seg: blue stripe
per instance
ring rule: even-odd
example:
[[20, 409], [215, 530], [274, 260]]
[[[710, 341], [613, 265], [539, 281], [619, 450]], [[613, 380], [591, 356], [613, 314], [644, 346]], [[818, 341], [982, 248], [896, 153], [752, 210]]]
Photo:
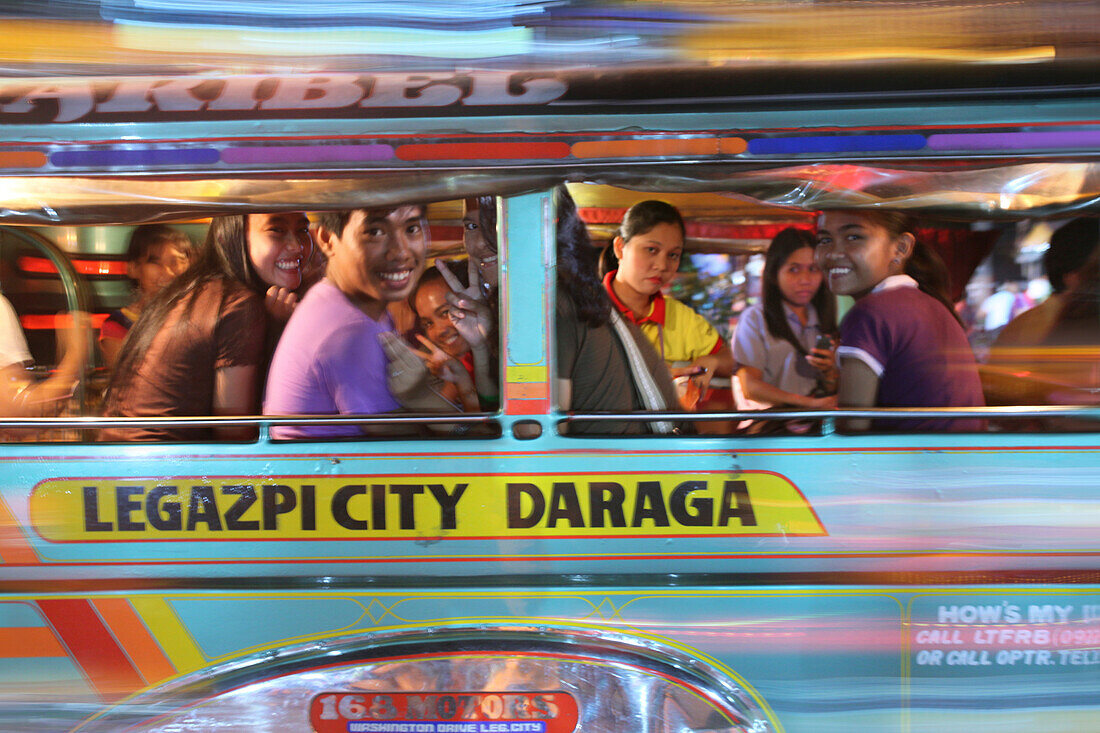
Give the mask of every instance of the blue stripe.
[[926, 145], [925, 136], [917, 134], [902, 134], [900, 135], [850, 135], [773, 138], [759, 138], [748, 141], [748, 153], [757, 155], [817, 153], [911, 151], [923, 149]]
[[50, 163], [57, 167], [127, 167], [211, 165], [218, 163], [220, 159], [219, 151], [214, 148], [163, 148], [161, 149], [129, 150], [72, 150], [55, 152], [50, 155]]

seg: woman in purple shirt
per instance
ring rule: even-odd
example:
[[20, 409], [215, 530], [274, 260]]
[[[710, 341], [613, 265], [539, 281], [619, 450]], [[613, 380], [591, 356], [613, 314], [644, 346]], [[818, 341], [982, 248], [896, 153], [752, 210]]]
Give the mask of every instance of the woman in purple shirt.
[[[853, 296], [857, 301], [840, 325], [841, 340], [837, 353], [840, 364], [839, 406], [843, 408], [878, 407], [975, 407], [985, 406], [976, 364], [964, 332], [946, 296], [946, 270], [936, 254], [916, 240], [912, 218], [899, 212], [843, 210], [825, 212], [819, 217], [816, 256], [833, 293]], [[982, 420], [933, 418], [912, 420], [892, 419], [874, 421], [873, 428], [880, 430], [930, 431], [966, 431], [983, 429]], [[848, 420], [847, 428], [861, 430], [872, 426], [869, 420]]]

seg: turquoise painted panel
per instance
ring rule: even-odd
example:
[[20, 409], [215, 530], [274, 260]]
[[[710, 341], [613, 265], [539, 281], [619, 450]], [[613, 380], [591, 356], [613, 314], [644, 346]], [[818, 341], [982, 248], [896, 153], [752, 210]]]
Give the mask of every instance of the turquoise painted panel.
[[330, 633], [360, 625], [369, 614], [366, 607], [349, 598], [242, 598], [224, 599], [214, 598], [169, 599], [169, 603], [202, 651], [209, 657], [217, 657], [272, 643]]
[[22, 602], [0, 602], [0, 628], [7, 627], [39, 627], [47, 625], [45, 619], [37, 608], [30, 604]]
[[81, 696], [93, 694], [81, 671], [71, 659], [64, 657], [41, 657], [39, 658], [0, 658], [0, 701], [9, 696], [18, 695], [23, 696], [36, 693], [45, 696], [60, 694], [74, 696]]

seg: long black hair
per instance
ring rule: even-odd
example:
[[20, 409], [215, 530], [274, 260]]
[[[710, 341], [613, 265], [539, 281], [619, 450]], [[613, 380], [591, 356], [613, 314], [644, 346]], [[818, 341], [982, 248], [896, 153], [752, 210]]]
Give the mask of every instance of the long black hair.
[[922, 291], [939, 301], [951, 314], [953, 318], [961, 324], [961, 320], [955, 310], [949, 297], [950, 278], [946, 265], [936, 251], [919, 240], [916, 231], [916, 220], [910, 215], [900, 211], [872, 209], [874, 210], [858, 210], [854, 212], [885, 228], [888, 234], [895, 238], [907, 233], [913, 237], [914, 245], [911, 253], [904, 266], [904, 273], [914, 279]]
[[597, 273], [600, 251], [591, 244], [586, 225], [580, 217], [574, 200], [564, 185], [554, 188], [554, 198], [556, 217], [557, 284], [560, 290], [566, 293], [574, 305], [579, 319], [590, 326], [597, 327], [607, 324], [610, 319], [612, 304]]
[[[213, 217], [204, 243], [190, 266], [166, 287], [145, 307], [137, 321], [130, 330], [121, 349], [120, 356], [110, 382], [109, 391], [140, 365], [154, 338], [162, 328], [170, 312], [180, 303], [184, 303], [185, 314], [189, 313], [194, 304], [195, 297], [205, 283], [218, 279], [225, 279], [237, 282], [262, 295], [269, 287], [254, 269], [249, 252], [247, 233], [248, 222], [247, 215]], [[182, 318], [181, 325], [188, 319]]]
[[[767, 329], [773, 337], [785, 340], [795, 348], [797, 353], [804, 355], [808, 353], [805, 347], [794, 335], [785, 311], [783, 295], [779, 285], [779, 272], [793, 253], [804, 248], [815, 249], [815, 239], [809, 231], [788, 227], [777, 234], [770, 243], [765, 256], [765, 264], [762, 277], [763, 312]], [[826, 286], [823, 279], [811, 301], [817, 314], [820, 333], [832, 335], [836, 332], [836, 313], [835, 298]]]

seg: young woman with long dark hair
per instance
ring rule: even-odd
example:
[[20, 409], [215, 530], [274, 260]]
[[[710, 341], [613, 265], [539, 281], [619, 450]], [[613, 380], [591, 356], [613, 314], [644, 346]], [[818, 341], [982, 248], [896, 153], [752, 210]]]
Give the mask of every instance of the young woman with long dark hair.
[[[556, 311], [559, 403], [562, 409], [580, 412], [607, 411], [620, 412], [666, 410], [678, 404], [670, 376], [653, 347], [636, 327], [618, 314], [598, 276], [599, 250], [592, 246], [585, 224], [579, 217], [575, 202], [563, 186], [555, 190], [557, 220], [557, 306]], [[570, 429], [570, 433], [639, 433], [665, 431], [671, 427], [664, 423], [625, 422], [575, 423]]]
[[[913, 218], [901, 212], [872, 210], [827, 211], [819, 217], [816, 256], [831, 291], [852, 296], [857, 301], [841, 323], [838, 355], [840, 366], [839, 407], [974, 407], [985, 406], [976, 363], [965, 334], [947, 295], [947, 270], [935, 252], [917, 240]], [[876, 420], [873, 427], [885, 430], [960, 431], [984, 428], [982, 420], [933, 418], [918, 420]], [[850, 420], [847, 427], [863, 430], [871, 426], [869, 420]]]
[[832, 346], [823, 347], [836, 334], [835, 298], [824, 286], [822, 272], [814, 262], [814, 236], [808, 232], [791, 227], [778, 233], [767, 248], [762, 280], [762, 302], [749, 307], [740, 318], [734, 338], [733, 355], [739, 366], [737, 375], [744, 396], [751, 400], [773, 406], [825, 409], [836, 406], [837, 370]]
[[604, 285], [615, 306], [625, 319], [637, 325], [675, 376], [690, 375], [704, 395], [713, 375], [731, 376], [734, 364], [730, 349], [714, 327], [687, 305], [663, 295], [662, 289], [669, 285], [678, 271], [684, 252], [685, 226], [680, 212], [673, 205], [657, 200], [646, 200], [633, 205], [626, 212], [619, 232], [611, 244], [619, 266], [604, 277]]
[[[105, 406], [105, 416], [152, 417], [256, 414], [259, 404], [259, 390], [266, 368], [266, 341], [269, 328], [281, 328], [297, 300], [293, 292], [301, 283], [302, 264], [312, 249], [308, 219], [300, 212], [215, 217], [212, 221], [204, 244], [192, 265], [149, 303], [127, 336], [108, 390]], [[252, 429], [228, 428], [218, 430], [150, 427], [103, 430], [99, 439], [137, 441], [224, 438], [248, 438]]]

